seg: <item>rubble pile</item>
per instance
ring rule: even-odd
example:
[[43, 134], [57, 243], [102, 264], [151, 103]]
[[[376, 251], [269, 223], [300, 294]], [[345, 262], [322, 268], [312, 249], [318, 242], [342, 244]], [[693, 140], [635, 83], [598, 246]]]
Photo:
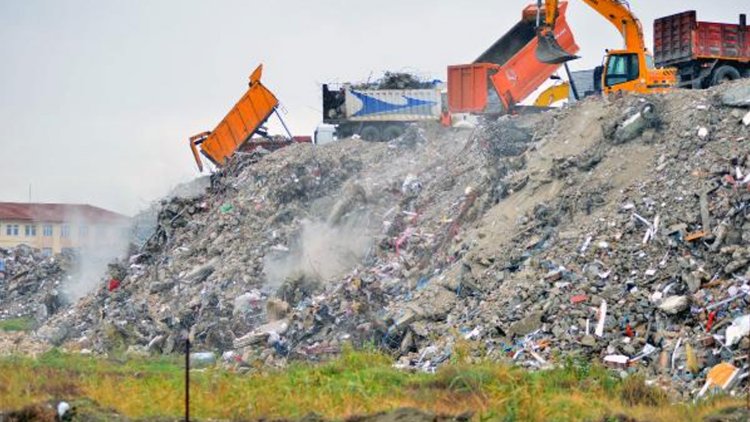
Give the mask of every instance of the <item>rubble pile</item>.
[[438, 81], [426, 81], [414, 74], [403, 72], [394, 72], [386, 71], [382, 78], [376, 81], [359, 84], [353, 87], [357, 89], [397, 90], [412, 89], [434, 89]]
[[746, 384], [750, 290], [750, 147], [744, 95], [750, 86], [746, 81], [706, 91], [683, 91], [649, 98], [588, 99], [568, 109], [503, 118], [464, 132], [428, 126], [414, 127], [389, 144], [347, 140], [323, 146], [295, 145], [268, 155], [243, 156], [213, 176], [205, 194], [168, 201], [160, 210], [156, 232], [131, 259], [121, 286], [111, 292], [103, 288], [45, 326], [60, 341], [102, 353], [122, 345], [137, 353], [173, 353], [189, 335], [201, 351], [218, 353], [226, 364], [245, 370], [261, 365], [283, 366], [291, 359], [318, 360], [339, 352], [344, 344], [373, 344], [393, 354], [400, 367], [431, 370], [450, 357], [458, 341], [474, 345], [477, 358], [488, 356], [542, 369], [572, 355], [597, 360], [624, 372], [645, 371], [651, 381], [694, 396], [717, 386], [728, 391]]
[[[676, 387], [684, 393], [703, 394], [702, 386], [718, 386], [729, 392], [747, 377], [750, 342], [750, 223], [750, 150], [748, 126], [740, 122], [747, 111], [728, 107], [724, 99], [737, 90], [746, 90], [747, 81], [717, 96], [704, 92], [682, 92], [648, 100], [622, 99], [612, 121], [602, 115], [594, 136], [588, 135], [592, 120], [581, 130], [565, 126], [586, 121], [584, 108], [570, 110], [579, 116], [561, 120], [540, 144], [538, 153], [551, 152], [547, 159], [529, 155], [524, 188], [496, 206], [466, 238], [476, 242], [464, 259], [438, 279], [445, 287], [473, 290], [449, 305], [437, 324], [414, 325], [414, 313], [420, 320], [435, 300], [430, 293], [402, 307], [401, 314], [410, 315], [411, 325], [405, 338], [429, 339], [442, 330], [457, 330], [457, 336], [401, 348], [401, 365], [429, 368], [435, 359], [444, 360], [457, 338], [477, 341], [491, 356], [510, 359], [530, 367], [547, 367], [559, 353], [592, 357], [623, 371], [645, 370], [656, 382]], [[712, 382], [711, 370], [720, 364], [734, 368], [726, 382]], [[510, 213], [516, 226], [511, 230], [496, 229]]]
[[0, 248], [0, 260], [3, 264], [0, 268], [0, 320], [21, 318], [33, 320], [38, 326], [67, 305], [62, 288], [70, 267], [71, 257], [66, 255], [44, 256], [41, 251], [23, 245], [8, 249]]

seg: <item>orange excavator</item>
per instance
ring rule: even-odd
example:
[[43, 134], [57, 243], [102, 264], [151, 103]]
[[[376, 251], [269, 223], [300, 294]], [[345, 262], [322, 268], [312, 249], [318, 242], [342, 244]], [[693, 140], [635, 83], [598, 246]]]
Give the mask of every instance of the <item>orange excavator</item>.
[[[655, 69], [653, 56], [646, 49], [643, 29], [641, 23], [631, 10], [627, 2], [623, 0], [581, 0], [617, 28], [624, 38], [625, 49], [608, 50], [602, 76], [602, 89], [605, 94], [617, 92], [656, 93], [664, 92], [677, 85], [677, 70], [670, 68]], [[557, 12], [559, 0], [538, 0], [539, 9], [544, 11], [543, 19], [540, 13], [536, 58], [541, 62], [551, 64], [561, 64], [579, 57], [569, 53], [558, 44], [553, 31], [558, 16]]]

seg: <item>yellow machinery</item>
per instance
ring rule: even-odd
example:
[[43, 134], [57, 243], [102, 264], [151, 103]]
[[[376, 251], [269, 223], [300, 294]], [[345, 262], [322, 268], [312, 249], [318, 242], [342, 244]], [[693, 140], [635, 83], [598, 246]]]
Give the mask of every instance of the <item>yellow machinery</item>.
[[[582, 0], [618, 29], [625, 41], [625, 48], [620, 50], [608, 50], [602, 78], [602, 89], [605, 94], [621, 91], [644, 93], [652, 93], [663, 92], [677, 85], [677, 69], [656, 69], [652, 55], [647, 52], [641, 23], [624, 0]], [[544, 21], [540, 22], [537, 57], [542, 63], [560, 64], [578, 57], [568, 53], [557, 43], [552, 30], [556, 21], [559, 0], [537, 0], [545, 9]]]
[[564, 82], [551, 86], [543, 91], [537, 98], [534, 104], [535, 107], [549, 107], [557, 102], [569, 99], [570, 95], [570, 84], [567, 82]]

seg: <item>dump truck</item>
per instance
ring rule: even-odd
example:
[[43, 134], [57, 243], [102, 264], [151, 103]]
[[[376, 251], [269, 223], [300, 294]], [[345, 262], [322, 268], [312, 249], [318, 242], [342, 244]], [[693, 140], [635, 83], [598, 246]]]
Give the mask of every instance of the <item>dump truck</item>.
[[686, 11], [676, 14], [660, 18], [654, 21], [654, 57], [657, 66], [671, 67], [678, 69], [679, 86], [689, 88], [706, 88], [743, 77], [750, 77], [750, 33], [746, 14], [740, 14], [739, 24], [705, 22], [697, 20], [697, 11]]
[[[323, 111], [323, 124], [335, 127], [335, 137], [341, 139], [357, 135], [368, 141], [387, 141], [396, 138], [402, 134], [409, 123], [440, 120], [443, 109], [441, 82], [437, 81], [422, 82], [410, 74], [386, 72], [384, 78], [374, 83], [356, 84], [351, 83], [337, 84], [326, 84], [322, 85]], [[327, 141], [316, 137], [316, 142], [323, 143]], [[325, 130], [318, 133], [330, 133]]]
[[[206, 131], [189, 138], [189, 144], [199, 170], [203, 172], [204, 166], [200, 157], [202, 155], [217, 167], [223, 167], [233, 155], [239, 151], [248, 152], [261, 148], [272, 151], [294, 143], [311, 142], [311, 137], [293, 137], [287, 127], [278, 111], [279, 101], [273, 93], [260, 82], [264, 66], [260, 65], [250, 74], [248, 90], [230, 110], [213, 131]], [[266, 123], [273, 114], [277, 115], [288, 136], [280, 136], [270, 137], [264, 127]]]
[[[521, 20], [508, 32], [498, 40], [472, 63], [448, 66], [448, 110], [453, 114], [461, 113], [482, 114], [502, 114], [510, 111], [535, 91], [560, 68], [561, 64], [544, 64], [536, 58], [537, 43], [537, 19], [541, 12], [534, 4], [523, 9]], [[562, 2], [559, 6], [554, 28], [554, 36], [561, 47], [570, 52], [577, 52], [579, 48], [566, 20], [567, 2]]]

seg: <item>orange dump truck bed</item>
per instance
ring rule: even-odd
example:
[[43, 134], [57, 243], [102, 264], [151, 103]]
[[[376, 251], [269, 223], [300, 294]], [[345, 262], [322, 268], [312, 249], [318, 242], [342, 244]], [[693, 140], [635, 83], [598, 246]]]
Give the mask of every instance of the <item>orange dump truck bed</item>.
[[206, 132], [190, 137], [190, 146], [198, 167], [202, 172], [203, 166], [199, 154], [199, 148], [202, 154], [217, 166], [221, 166], [255, 134], [269, 118], [279, 104], [278, 100], [273, 93], [264, 86], [260, 81], [262, 73], [262, 64], [250, 76], [249, 87], [247, 91], [212, 132]]
[[[524, 9], [521, 21], [484, 53], [472, 64], [448, 66], [448, 100], [450, 113], [497, 113], [506, 112], [529, 96], [560, 68], [559, 64], [545, 64], [538, 61], [535, 54], [538, 42], [535, 29], [536, 15], [536, 6], [531, 5]], [[561, 2], [554, 32], [556, 39], [563, 49], [573, 54], [578, 52], [579, 48], [568, 25], [566, 18], [567, 2]]]

